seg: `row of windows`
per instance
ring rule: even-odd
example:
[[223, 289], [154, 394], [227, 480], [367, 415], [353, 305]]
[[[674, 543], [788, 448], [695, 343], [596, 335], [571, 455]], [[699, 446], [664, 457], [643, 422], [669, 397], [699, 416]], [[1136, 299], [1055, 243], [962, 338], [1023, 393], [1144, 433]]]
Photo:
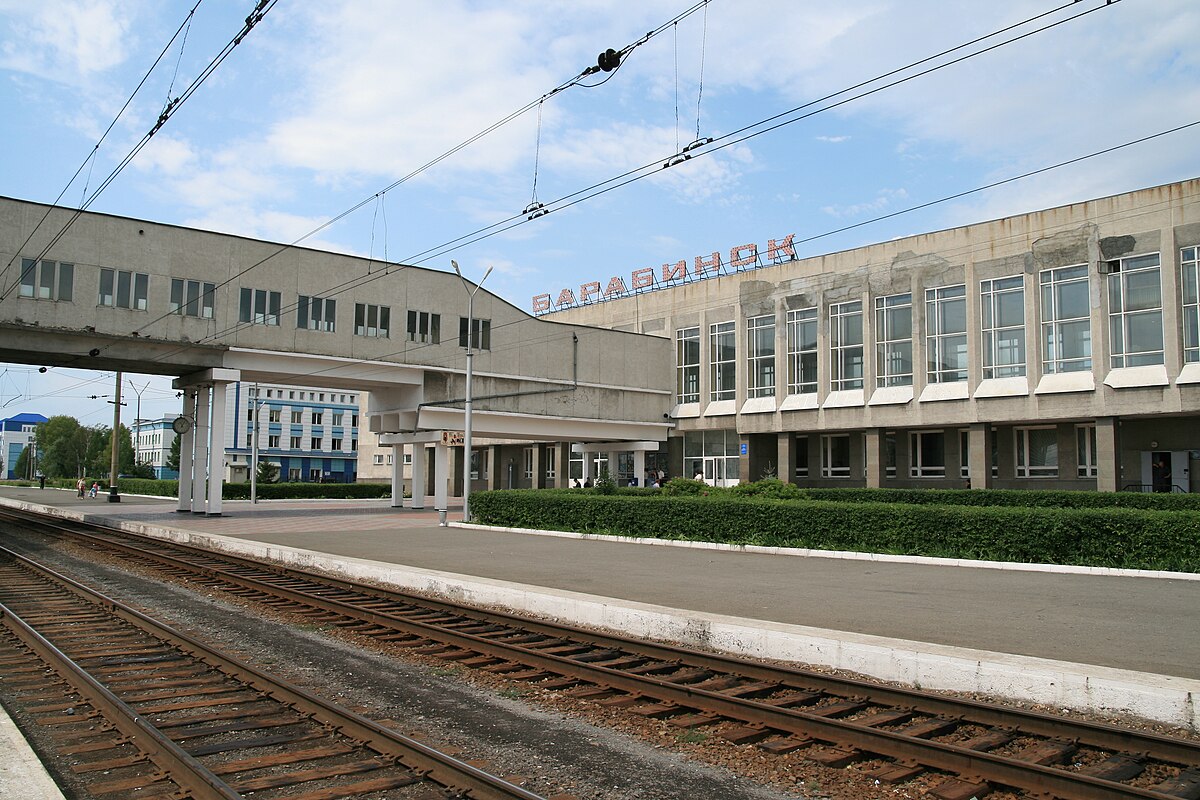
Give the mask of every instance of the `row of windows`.
[[[324, 447], [325, 437], [310, 437], [308, 450], [317, 451], [344, 451], [344, 439], [340, 437], [330, 437], [328, 447]], [[304, 436], [289, 436], [288, 441], [288, 450], [304, 450]], [[267, 449], [280, 449], [282, 440], [282, 435], [270, 434], [267, 438]], [[356, 452], [358, 448], [358, 440], [353, 438], [349, 440], [350, 448], [349, 452]], [[249, 441], [253, 434], [252, 428], [247, 428], [247, 435]]]
[[[1156, 253], [1106, 261], [1111, 368], [1164, 364], [1164, 340], [1160, 256]], [[1077, 265], [1041, 271], [1039, 278], [1041, 370], [1047, 374], [1092, 370], [1089, 266]], [[1026, 287], [1023, 275], [980, 281], [981, 376], [986, 379], [1026, 376]], [[962, 284], [924, 290], [925, 379], [928, 384], [963, 382], [968, 379], [967, 286]], [[913, 293], [874, 297], [875, 379], [877, 388], [914, 385]], [[829, 304], [828, 383], [831, 391], [864, 389], [864, 303], [859, 300]], [[816, 393], [818, 380], [818, 308], [786, 311], [786, 383], [788, 394]], [[769, 314], [746, 319], [747, 397], [773, 397], [776, 393], [776, 315]], [[708, 332], [709, 401], [736, 399], [736, 333], [734, 321], [710, 324]], [[1181, 302], [1185, 362], [1200, 362], [1200, 247], [1181, 250]], [[677, 402], [700, 402], [701, 332], [699, 326], [677, 329]]]
[[[943, 478], [950, 474], [947, 470], [957, 466], [960, 478], [969, 477], [969, 433], [965, 430], [959, 430], [959, 460], [957, 465], [948, 465], [946, 439], [954, 432], [936, 431], [914, 431], [909, 433], [909, 477]], [[1060, 466], [1058, 431], [1053, 425], [1014, 428], [1015, 475], [1019, 478], [1050, 478], [1059, 476]], [[825, 478], [851, 478], [850, 454], [851, 444], [850, 434], [824, 434], [820, 441], [820, 477]], [[1077, 478], [1092, 478], [1098, 475], [1095, 424], [1075, 425], [1075, 469]], [[884, 466], [886, 476], [895, 477], [897, 473], [896, 434], [888, 432], [884, 439]], [[796, 449], [795, 478], [805, 478], [810, 475], [807, 437], [798, 437]], [[991, 453], [991, 472], [995, 477], [999, 472], [997, 442], [993, 437]]]
[[[26, 258], [22, 260], [19, 296], [27, 298], [66, 301], [73, 301], [74, 264]], [[101, 267], [97, 304], [101, 306], [143, 311], [148, 310], [149, 274]], [[215, 284], [197, 279], [172, 278], [169, 310], [173, 314], [211, 320], [215, 314]], [[277, 291], [242, 287], [239, 298], [239, 321], [243, 323], [276, 326], [281, 324], [282, 295]], [[337, 303], [333, 298], [299, 295], [296, 309], [297, 329], [336, 333]], [[383, 305], [355, 303], [354, 335], [379, 338], [391, 338], [391, 308]], [[424, 311], [408, 310], [406, 332], [409, 341], [431, 344], [441, 344], [441, 315]], [[472, 348], [490, 350], [490, 320], [474, 319]], [[467, 347], [467, 318], [460, 318], [459, 346]]]
[[[331, 427], [342, 427], [345, 423], [345, 412], [333, 409], [329, 414]], [[312, 410], [309, 414], [309, 425], [314, 426], [320, 426], [324, 425], [325, 413], [319, 410]], [[282, 423], [283, 413], [282, 408], [268, 408], [267, 423]], [[304, 411], [292, 409], [289, 415], [290, 424], [301, 425], [304, 421]], [[359, 419], [358, 414], [350, 414], [350, 427], [357, 427]], [[255, 408], [248, 408], [247, 413], [247, 422], [254, 422]]]
[[[248, 390], [248, 397], [253, 398], [261, 396], [269, 399], [273, 397], [279, 399], [286, 399], [292, 400], [326, 402], [326, 392], [321, 392], [276, 388], [270, 388], [262, 389], [251, 386]], [[355, 394], [343, 394], [328, 392], [329, 402], [334, 402], [353, 405], [357, 402]]]

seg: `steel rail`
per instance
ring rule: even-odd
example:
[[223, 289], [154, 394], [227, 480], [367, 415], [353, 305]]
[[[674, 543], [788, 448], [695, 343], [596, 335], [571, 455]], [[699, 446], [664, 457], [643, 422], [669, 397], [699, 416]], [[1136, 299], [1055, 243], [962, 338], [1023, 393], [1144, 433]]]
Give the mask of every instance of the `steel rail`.
[[[73, 579], [1, 546], [0, 553], [28, 569], [62, 585], [81, 598], [101, 606], [117, 617], [136, 627], [168, 642], [180, 650], [259, 692], [304, 714], [325, 720], [335, 729], [385, 756], [394, 758], [410, 770], [447, 788], [481, 800], [545, 800], [540, 796], [383, 726], [358, 714], [334, 705], [291, 683], [269, 675], [242, 661], [217, 650]], [[230, 788], [231, 795], [205, 795], [205, 797], [240, 798], [239, 794]], [[102, 687], [118, 704], [122, 702]]]

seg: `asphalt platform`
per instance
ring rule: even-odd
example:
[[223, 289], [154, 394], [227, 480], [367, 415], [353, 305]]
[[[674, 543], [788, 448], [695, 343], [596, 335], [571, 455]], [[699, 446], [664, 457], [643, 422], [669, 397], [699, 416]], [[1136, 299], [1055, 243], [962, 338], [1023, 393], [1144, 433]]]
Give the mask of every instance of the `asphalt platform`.
[[394, 583], [398, 586], [655, 638], [703, 645], [740, 654], [820, 665], [915, 685], [1013, 697], [1066, 709], [1135, 714], [1200, 731], [1200, 575], [1068, 568], [765, 549], [755, 550], [461, 526], [461, 509], [449, 508], [450, 526], [442, 527], [435, 511], [391, 507], [389, 501], [225, 501], [221, 517], [177, 512], [174, 501], [128, 496], [119, 503], [77, 498], [72, 491], [0, 486], [0, 504], [33, 504], [155, 535], [182, 538], [212, 547]]

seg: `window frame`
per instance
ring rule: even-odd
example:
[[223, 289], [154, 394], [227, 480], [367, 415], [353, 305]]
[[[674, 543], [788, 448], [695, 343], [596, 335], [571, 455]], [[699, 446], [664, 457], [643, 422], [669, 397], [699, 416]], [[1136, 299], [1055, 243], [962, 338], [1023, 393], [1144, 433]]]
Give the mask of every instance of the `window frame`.
[[[1128, 256], [1108, 261], [1108, 310], [1110, 357], [1110, 367], [1114, 369], [1141, 366], [1161, 365], [1165, 363], [1165, 332], [1163, 324], [1162, 260], [1159, 251], [1133, 256]], [[1130, 280], [1147, 276], [1153, 272], [1156, 277], [1157, 304], [1151, 307], [1127, 309], [1125, 305], [1130, 296]], [[1140, 338], [1137, 326], [1145, 320], [1157, 317], [1157, 349], [1142, 349], [1130, 351], [1131, 338]], [[1126, 266], [1131, 262], [1147, 262], [1131, 269]]]
[[[1026, 337], [1026, 287], [1024, 275], [986, 279], [980, 282], [980, 311], [982, 376], [984, 380], [1026, 376], [1028, 360]], [[1019, 325], [1000, 325], [1002, 303], [1013, 295], [1019, 295], [1021, 310]], [[1019, 350], [1019, 361], [1001, 359], [1011, 348], [1010, 342], [1015, 342]]]
[[1185, 364], [1200, 363], [1200, 246], [1188, 246], [1180, 249], [1180, 276], [1181, 326], [1183, 360]]
[[[819, 315], [816, 306], [804, 309], [789, 310], [786, 317], [788, 358], [788, 383], [787, 390], [789, 395], [817, 394], [819, 385]], [[811, 342], [811, 347], [803, 346]], [[811, 374], [811, 380], [807, 379]]]
[[[965, 283], [925, 289], [926, 380], [928, 384], [960, 383], [968, 380], [969, 374], [968, 353], [967, 288]], [[950, 315], [948, 310], [955, 305], [961, 305], [961, 330], [951, 330], [944, 328]], [[948, 350], [959, 360], [960, 366], [950, 368], [947, 354]]]
[[[847, 434], [821, 434], [821, 477], [831, 479], [847, 479], [851, 477], [851, 435]], [[845, 440], [845, 465], [834, 464], [834, 440]]]
[[[891, 295], [879, 296], [874, 298], [876, 358], [875, 368], [877, 388], [912, 386], [914, 381], [913, 344], [913, 304], [911, 291]], [[907, 309], [908, 324], [907, 329], [892, 317], [902, 314]], [[905, 352], [907, 355], [907, 371], [904, 371]]]
[[[1059, 474], [1059, 460], [1057, 436], [1057, 426], [1024, 426], [1014, 428], [1015, 446], [1015, 469], [1016, 477], [1023, 479], [1056, 478]], [[1031, 465], [1030, 434], [1036, 431], [1051, 431], [1054, 439], [1053, 449], [1046, 452], [1053, 452], [1054, 465]]]
[[[1091, 371], [1093, 367], [1090, 307], [1090, 272], [1087, 264], [1077, 264], [1043, 270], [1039, 273], [1042, 369], [1044, 374], [1056, 374]], [[1062, 290], [1077, 284], [1083, 284], [1088, 314], [1081, 316], [1061, 317], [1063, 303]], [[1083, 349], [1087, 355], [1067, 357], [1063, 355], [1065, 344], [1064, 332], [1069, 328], [1074, 328], [1086, 322], [1086, 336], [1082, 339]]]
[[[709, 369], [710, 375], [709, 402], [732, 401], [736, 400], [737, 374], [736, 339], [736, 322], [732, 320], [709, 324]], [[728, 358], [718, 358], [718, 355], [724, 355], [727, 350]]]
[[[863, 317], [863, 304], [861, 300], [854, 300], [829, 305], [830, 355], [830, 391], [863, 390], [865, 385], [865, 353]], [[857, 332], [853, 327], [857, 317]]]
[[[910, 471], [910, 477], [917, 478], [946, 478], [946, 442], [945, 431], [941, 429], [933, 430], [918, 430], [910, 431], [909, 449]], [[935, 462], [934, 457], [935, 453], [928, 452], [925, 445], [927, 441], [935, 441], [940, 438], [940, 464]]]
[[775, 343], [776, 315], [773, 313], [746, 318], [747, 367], [748, 369], [747, 398], [775, 397], [776, 392], [776, 348]]
[[700, 326], [676, 329], [676, 354], [677, 358], [676, 371], [676, 398], [679, 405], [700, 403], [700, 379], [701, 357]]

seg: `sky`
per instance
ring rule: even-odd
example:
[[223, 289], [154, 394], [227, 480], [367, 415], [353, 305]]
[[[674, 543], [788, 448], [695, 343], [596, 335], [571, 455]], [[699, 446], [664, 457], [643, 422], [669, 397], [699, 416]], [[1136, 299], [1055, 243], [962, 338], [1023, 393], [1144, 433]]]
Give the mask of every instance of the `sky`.
[[[1200, 125], [978, 192], [972, 190], [1200, 121], [1200, 4], [1192, 0], [1010, 0], [859, 0], [847, 4], [806, 0], [477, 1], [278, 0], [198, 87], [193, 84], [246, 23], [250, 0], [0, 0], [0, 195], [247, 236], [447, 270], [453, 257], [470, 278], [495, 267], [484, 287], [528, 311], [534, 297], [621, 275], [627, 284], [633, 271], [793, 234], [802, 257], [1200, 176]], [[112, 424], [113, 373], [0, 365], [0, 418], [16, 413], [71, 414], [86, 424]], [[124, 420], [133, 420], [138, 390], [144, 418], [178, 412], [180, 403], [163, 377], [126, 375]], [[617, 70], [589, 74], [562, 90], [610, 48], [621, 52]], [[183, 97], [144, 147], [105, 185], [175, 97]], [[663, 168], [691, 142], [711, 138], [682, 163]], [[1008, 32], [945, 56], [937, 54], [1012, 26]], [[535, 202], [551, 211], [530, 221], [522, 212]]]

